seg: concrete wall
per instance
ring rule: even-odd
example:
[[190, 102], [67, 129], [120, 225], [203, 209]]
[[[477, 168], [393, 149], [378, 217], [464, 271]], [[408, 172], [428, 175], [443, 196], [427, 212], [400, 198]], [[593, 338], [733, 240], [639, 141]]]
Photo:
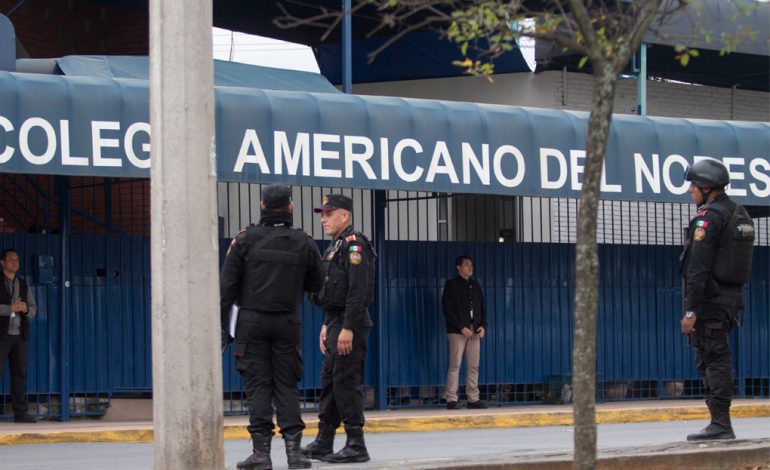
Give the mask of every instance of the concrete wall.
[[[536, 74], [525, 73], [496, 75], [493, 84], [482, 78], [466, 77], [355, 85], [353, 93], [365, 95], [395, 96], [495, 104], [589, 111], [591, 98], [592, 76], [584, 74], [550, 71]], [[648, 115], [654, 116], [730, 120], [770, 121], [770, 93], [648, 80]], [[634, 114], [636, 109], [636, 79], [629, 78], [620, 80], [617, 91], [614, 110], [618, 113]]]

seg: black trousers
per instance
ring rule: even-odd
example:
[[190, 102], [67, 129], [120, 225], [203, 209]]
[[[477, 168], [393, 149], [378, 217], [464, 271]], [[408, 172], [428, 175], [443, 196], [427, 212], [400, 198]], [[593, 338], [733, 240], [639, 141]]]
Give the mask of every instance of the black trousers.
[[302, 325], [297, 313], [267, 313], [248, 310], [240, 310], [233, 353], [236, 357], [236, 366], [244, 383], [250, 417], [248, 429], [250, 434], [272, 435], [275, 426], [273, 422], [273, 406], [275, 406], [278, 424], [283, 434], [293, 434], [304, 429], [305, 425], [300, 412], [297, 383], [303, 378], [303, 364], [301, 354], [301, 339]]
[[732, 356], [728, 341], [731, 326], [725, 322], [703, 322], [697, 321], [695, 331], [691, 336], [691, 343], [695, 350], [696, 365], [704, 384], [706, 401], [712, 416], [712, 420], [726, 426], [730, 426], [729, 415], [729, 410], [734, 391], [732, 368]]
[[28, 349], [27, 342], [23, 340], [20, 335], [9, 335], [4, 338], [0, 339], [0, 377], [2, 377], [6, 357], [9, 361], [11, 376], [11, 395], [14, 414], [24, 414], [28, 412], [28, 404], [25, 395], [27, 361]]
[[327, 328], [326, 350], [321, 377], [321, 392], [319, 404], [319, 419], [321, 423], [330, 425], [337, 429], [342, 422], [348, 427], [364, 427], [364, 368], [370, 327], [359, 328], [353, 329], [353, 349], [351, 353], [345, 356], [339, 355], [337, 349], [337, 342], [342, 327], [341, 320], [335, 320]]

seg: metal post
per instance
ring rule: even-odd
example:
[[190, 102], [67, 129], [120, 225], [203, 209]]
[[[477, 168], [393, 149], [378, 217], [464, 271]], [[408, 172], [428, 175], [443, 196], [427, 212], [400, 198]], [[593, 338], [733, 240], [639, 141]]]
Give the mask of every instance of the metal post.
[[58, 204], [60, 239], [60, 274], [59, 278], [60, 288], [60, 310], [59, 314], [60, 330], [60, 418], [64, 422], [70, 420], [70, 412], [69, 405], [71, 392], [69, 379], [70, 373], [69, 337], [70, 275], [69, 257], [70, 231], [70, 201], [69, 176], [57, 176], [55, 180]]
[[380, 410], [387, 409], [387, 350], [386, 346], [387, 330], [385, 326], [387, 295], [384, 263], [385, 233], [386, 192], [382, 190], [374, 190], [374, 216], [375, 248], [378, 254], [377, 271], [377, 318], [376, 339], [377, 361], [376, 408]]
[[647, 88], [646, 84], [647, 80], [647, 65], [646, 44], [643, 42], [640, 46], [639, 55], [640, 56], [639, 71], [637, 79], [637, 115], [647, 115]]
[[351, 4], [351, 0], [343, 0], [343, 9], [344, 13], [343, 20], [342, 49], [343, 75], [343, 92], [348, 94], [352, 93], [352, 25]]
[[220, 341], [216, 191], [212, 41], [212, 0], [150, 0], [150, 119], [152, 127], [151, 208], [152, 322], [154, 433], [154, 468], [166, 470], [199, 468], [224, 469], [222, 372]]

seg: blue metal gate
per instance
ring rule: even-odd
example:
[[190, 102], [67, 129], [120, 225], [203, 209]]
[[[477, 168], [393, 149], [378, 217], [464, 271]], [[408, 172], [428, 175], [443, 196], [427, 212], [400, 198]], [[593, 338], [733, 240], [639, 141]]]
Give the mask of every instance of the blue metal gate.
[[[566, 399], [571, 366], [574, 260], [574, 233], [577, 204], [575, 200], [372, 191], [335, 188], [294, 187], [295, 225], [309, 232], [323, 249], [326, 243], [317, 217], [311, 210], [327, 192], [344, 192], [355, 198], [355, 226], [373, 238], [379, 252], [378, 299], [370, 309], [376, 325], [371, 334], [366, 379], [367, 402], [371, 408], [441, 405], [447, 362], [447, 347], [440, 298], [445, 279], [454, 275], [453, 261], [461, 253], [472, 257], [489, 307], [488, 337], [483, 341], [480, 374], [482, 397], [494, 404], [555, 402]], [[33, 322], [28, 373], [28, 393], [36, 415], [61, 418], [103, 414], [112, 396], [151, 396], [149, 228], [149, 189], [147, 180], [1, 175], [2, 246], [17, 248], [23, 261], [22, 272], [34, 288], [40, 311]], [[684, 204], [604, 202], [599, 221], [601, 271], [598, 337], [598, 399], [610, 400], [694, 397], [703, 393], [690, 350], [678, 329], [680, 286], [676, 262], [691, 207]], [[758, 237], [752, 281], [747, 285], [744, 327], [732, 333], [737, 396], [770, 396], [770, 257], [768, 219], [757, 219]], [[259, 220], [259, 185], [219, 183], [220, 250], [223, 257], [230, 239], [240, 228]], [[307, 303], [303, 304], [305, 377], [300, 386], [305, 408], [316, 407], [322, 359], [316, 341], [323, 313]], [[223, 356], [225, 412], [244, 413], [242, 385], [229, 355]], [[9, 416], [8, 374], [4, 374], [0, 389], [5, 418]]]

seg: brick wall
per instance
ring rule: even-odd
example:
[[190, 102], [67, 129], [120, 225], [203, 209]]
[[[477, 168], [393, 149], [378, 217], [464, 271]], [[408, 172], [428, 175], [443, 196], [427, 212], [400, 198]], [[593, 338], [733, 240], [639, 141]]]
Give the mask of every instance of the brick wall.
[[[119, 55], [147, 55], [149, 50], [149, 27], [147, 13], [143, 11], [84, 0], [29, 0], [10, 17], [15, 29], [17, 37], [31, 58], [59, 57], [74, 54], [89, 55], [108, 54]], [[18, 3], [18, 0], [0, 0], [0, 11], [7, 12]]]

